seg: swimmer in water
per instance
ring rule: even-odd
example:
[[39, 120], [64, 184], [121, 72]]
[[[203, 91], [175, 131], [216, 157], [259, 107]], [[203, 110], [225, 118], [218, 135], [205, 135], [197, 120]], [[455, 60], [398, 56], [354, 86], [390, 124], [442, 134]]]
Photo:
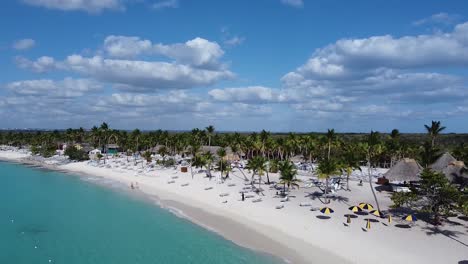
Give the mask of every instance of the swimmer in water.
[[130, 186], [132, 190], [133, 188], [134, 190], [134, 186], [132, 181]]

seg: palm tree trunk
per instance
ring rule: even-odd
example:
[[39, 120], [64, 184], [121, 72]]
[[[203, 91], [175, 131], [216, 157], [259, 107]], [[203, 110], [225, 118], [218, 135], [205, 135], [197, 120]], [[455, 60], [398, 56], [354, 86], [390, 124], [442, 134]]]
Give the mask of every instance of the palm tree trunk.
[[350, 191], [351, 191], [350, 187], [349, 186], [350, 170], [348, 168], [347, 173], [347, 190]]
[[370, 187], [374, 198], [377, 206], [378, 211], [380, 211], [380, 207], [378, 202], [377, 197], [375, 193], [375, 191], [372, 184], [372, 181], [370, 160], [368, 160], [368, 167], [369, 183]]
[[193, 164], [190, 164], [190, 168], [192, 179], [194, 178], [193, 169]]
[[330, 203], [330, 201], [328, 197], [329, 180], [329, 176], [327, 176], [326, 179], [325, 195], [325, 202], [326, 204]]

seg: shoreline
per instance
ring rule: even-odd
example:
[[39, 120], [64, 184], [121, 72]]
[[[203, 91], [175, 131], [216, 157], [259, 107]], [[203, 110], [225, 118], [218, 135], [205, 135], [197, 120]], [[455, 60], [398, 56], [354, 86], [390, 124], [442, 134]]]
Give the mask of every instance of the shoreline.
[[[229, 179], [221, 183], [207, 178], [202, 172], [196, 172], [194, 178], [178, 169], [170, 168], [157, 168], [143, 171], [144, 166], [134, 164], [123, 159], [108, 159], [107, 164], [98, 166], [88, 162], [74, 162], [63, 164], [62, 158], [45, 160], [16, 152], [0, 152], [0, 158], [7, 156], [3, 160], [35, 166], [78, 176], [101, 178], [104, 186], [108, 183], [118, 183], [117, 191], [127, 192], [144, 196], [156, 205], [177, 215], [240, 246], [293, 263], [357, 263], [362, 264], [385, 263], [399, 263], [404, 258], [406, 262], [416, 264], [439, 263], [457, 263], [468, 259], [466, 248], [468, 244], [468, 221], [453, 216], [450, 220], [451, 224], [435, 228], [424, 221], [413, 222], [408, 228], [399, 227], [407, 225], [398, 214], [393, 216], [393, 221], [390, 225], [383, 219], [370, 216], [354, 215], [351, 225], [346, 223], [346, 215], [350, 213], [348, 207], [364, 202], [374, 204], [375, 200], [368, 184], [358, 185], [358, 178], [350, 181], [351, 191], [340, 190], [333, 196], [331, 204], [323, 204], [320, 196], [321, 192], [320, 188], [303, 186], [292, 191], [289, 200], [285, 202], [275, 196], [275, 190], [266, 185], [262, 185], [265, 195], [250, 193], [250, 197], [242, 202], [239, 192], [251, 185], [245, 183], [243, 173], [236, 171], [231, 172]], [[390, 193], [383, 191], [375, 191], [382, 209], [389, 209], [392, 204]], [[334, 209], [335, 213], [329, 216], [321, 214], [316, 208], [328, 206]], [[131, 183], [138, 183], [139, 190], [133, 191], [129, 188]], [[366, 220], [373, 217], [372, 228], [366, 228]], [[279, 174], [270, 174], [270, 180], [278, 181]], [[298, 176], [304, 181], [309, 180], [308, 176]], [[303, 207], [302, 203], [308, 203], [310, 207]], [[256, 204], [253, 199], [263, 199]], [[230, 194], [226, 198], [223, 193]]]
[[[237, 245], [262, 255], [271, 256], [280, 260], [285, 263], [304, 264], [312, 262], [308, 260], [312, 255], [314, 262], [335, 264], [336, 263], [351, 263], [337, 256], [333, 256], [331, 252], [318, 248], [313, 249], [311, 244], [304, 248], [308, 252], [307, 256], [301, 254], [297, 251], [290, 248], [284, 241], [291, 242], [296, 239], [285, 234], [281, 234], [279, 230], [275, 231], [284, 239], [275, 239], [258, 231], [259, 228], [268, 232], [270, 227], [260, 226], [255, 222], [255, 229], [248, 225], [248, 219], [243, 223], [224, 216], [215, 214], [207, 211], [201, 207], [197, 207], [179, 201], [161, 198], [157, 195], [145, 192], [140, 189], [135, 192], [131, 190], [125, 190], [124, 186], [128, 186], [124, 182], [114, 179], [109, 179], [112, 181], [121, 185], [123, 188], [112, 188], [117, 191], [121, 191], [138, 196], [153, 205], [170, 212], [176, 216], [185, 219], [209, 232], [212, 232]], [[78, 171], [62, 168], [56, 165], [46, 164], [42, 162], [23, 158], [19, 159], [8, 159], [0, 156], [0, 161], [19, 164], [27, 166], [30, 165], [35, 168], [40, 168], [82, 178], [83, 177], [91, 177], [109, 180], [108, 178], [82, 171]], [[106, 184], [89, 181], [93, 184], [101, 186], [105, 188], [111, 187]], [[297, 243], [305, 243], [302, 241], [295, 241]]]

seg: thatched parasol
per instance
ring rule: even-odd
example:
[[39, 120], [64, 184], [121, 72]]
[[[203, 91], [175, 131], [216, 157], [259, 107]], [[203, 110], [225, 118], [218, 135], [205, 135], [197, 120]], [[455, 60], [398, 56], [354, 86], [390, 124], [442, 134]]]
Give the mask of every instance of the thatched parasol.
[[420, 180], [420, 179], [419, 175], [422, 170], [422, 168], [414, 159], [404, 158], [395, 164], [392, 168], [383, 175], [390, 181], [416, 181]]
[[441, 172], [451, 163], [456, 161], [456, 160], [450, 153], [446, 152], [435, 161], [431, 166], [429, 167], [435, 171]]

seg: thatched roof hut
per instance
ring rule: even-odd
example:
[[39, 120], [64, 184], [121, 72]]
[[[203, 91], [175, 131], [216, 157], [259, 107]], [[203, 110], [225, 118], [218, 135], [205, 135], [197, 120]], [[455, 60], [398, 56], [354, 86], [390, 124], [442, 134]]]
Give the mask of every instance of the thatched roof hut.
[[458, 161], [449, 153], [447, 152], [441, 156], [431, 165], [430, 166], [431, 169], [438, 172], [441, 172], [448, 166], [453, 162], [454, 162]]
[[398, 162], [383, 175], [391, 182], [392, 181], [416, 181], [420, 180], [420, 179], [419, 175], [423, 168], [413, 159], [405, 158]]
[[468, 181], [468, 172], [463, 161], [454, 161], [456, 162], [452, 162], [447, 166], [442, 171], [447, 178], [452, 182]]

